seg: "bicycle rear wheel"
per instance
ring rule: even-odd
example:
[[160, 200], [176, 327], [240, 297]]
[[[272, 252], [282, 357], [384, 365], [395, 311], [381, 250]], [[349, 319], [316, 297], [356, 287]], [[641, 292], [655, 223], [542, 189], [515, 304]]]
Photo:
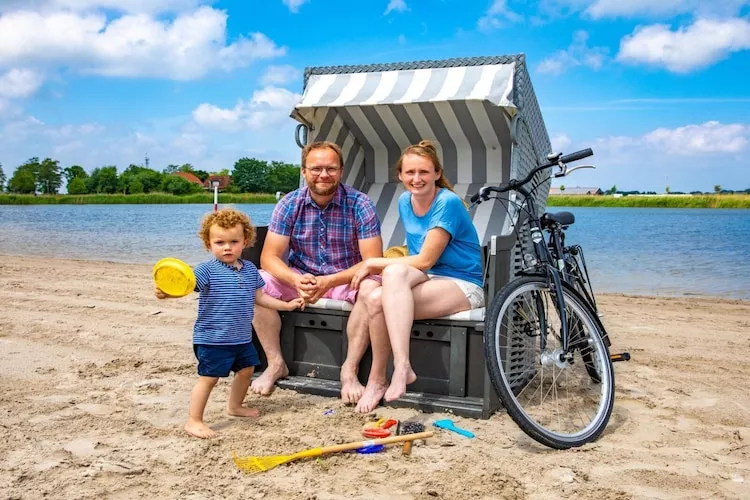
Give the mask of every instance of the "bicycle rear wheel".
[[485, 353], [490, 377], [503, 405], [511, 417], [527, 435], [547, 446], [558, 449], [581, 446], [598, 438], [607, 425], [614, 403], [614, 373], [607, 347], [602, 338], [602, 329], [590, 307], [567, 283], [563, 283], [563, 295], [568, 323], [576, 326], [570, 331], [568, 352], [563, 352], [561, 321], [554, 294], [548, 287], [546, 278], [542, 276], [529, 276], [513, 281], [501, 289], [490, 304], [485, 324]]

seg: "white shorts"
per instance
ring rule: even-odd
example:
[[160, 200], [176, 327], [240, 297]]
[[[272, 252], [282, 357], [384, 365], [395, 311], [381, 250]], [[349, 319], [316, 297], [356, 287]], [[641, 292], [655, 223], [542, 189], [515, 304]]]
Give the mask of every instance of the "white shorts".
[[484, 293], [483, 288], [473, 283], [457, 278], [431, 274], [427, 274], [428, 277], [433, 280], [450, 280], [457, 284], [468, 300], [470, 304], [471, 309], [476, 309], [484, 306]]

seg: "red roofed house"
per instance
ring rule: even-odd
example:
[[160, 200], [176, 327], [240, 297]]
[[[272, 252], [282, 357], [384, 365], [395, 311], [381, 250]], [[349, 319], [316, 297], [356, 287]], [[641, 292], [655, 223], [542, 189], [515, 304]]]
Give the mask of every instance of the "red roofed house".
[[218, 186], [219, 190], [225, 189], [230, 185], [232, 180], [231, 176], [227, 175], [209, 175], [203, 184], [205, 188], [209, 189], [213, 189], [213, 181], [220, 181]]
[[179, 171], [181, 172], [176, 172], [172, 175], [175, 175], [183, 178], [192, 183], [197, 184], [204, 187], [204, 183], [196, 176], [193, 173], [189, 172], [185, 172]]

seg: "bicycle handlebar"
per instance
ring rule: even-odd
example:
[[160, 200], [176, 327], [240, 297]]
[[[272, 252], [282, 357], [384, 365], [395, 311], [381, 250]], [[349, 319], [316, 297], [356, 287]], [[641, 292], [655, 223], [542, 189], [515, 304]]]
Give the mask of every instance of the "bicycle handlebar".
[[481, 198], [486, 201], [489, 197], [489, 193], [494, 192], [501, 193], [516, 189], [526, 184], [541, 170], [559, 165], [564, 171], [567, 163], [574, 162], [593, 155], [592, 148], [587, 148], [582, 150], [559, 157], [555, 160], [539, 166], [533, 169], [523, 180], [519, 181], [512, 179], [506, 184], [500, 185], [495, 187], [491, 186], [483, 187], [470, 198], [471, 203], [476, 203]]

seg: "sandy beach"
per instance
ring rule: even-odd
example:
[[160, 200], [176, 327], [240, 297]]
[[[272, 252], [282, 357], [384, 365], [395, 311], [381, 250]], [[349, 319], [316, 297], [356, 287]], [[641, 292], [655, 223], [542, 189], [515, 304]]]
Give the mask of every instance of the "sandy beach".
[[[263, 414], [254, 420], [226, 416], [227, 381], [221, 381], [210, 398], [205, 418], [219, 436], [207, 441], [190, 438], [182, 431], [190, 390], [196, 378], [191, 342], [196, 296], [159, 302], [152, 296], [151, 266], [22, 257], [0, 256], [0, 498], [290, 498], [311, 499], [366, 498], [370, 499], [485, 498], [750, 498], [750, 364], [750, 302], [714, 299], [663, 298], [605, 295], [599, 300], [616, 350], [629, 350], [634, 360], [616, 364], [617, 399], [609, 426], [600, 441], [565, 453], [547, 449], [525, 436], [502, 410], [487, 421], [455, 418], [457, 424], [476, 433], [473, 441], [444, 431], [414, 447], [411, 456], [403, 456], [399, 446], [371, 456], [345, 453], [283, 466], [253, 477], [238, 470], [232, 460], [233, 449], [240, 455], [290, 454], [308, 448], [359, 440], [361, 427], [369, 417], [355, 414], [338, 400], [278, 390], [269, 398], [247, 397]], [[405, 419], [417, 416], [413, 410], [378, 408], [377, 415]], [[429, 423], [439, 415], [418, 415]]]

